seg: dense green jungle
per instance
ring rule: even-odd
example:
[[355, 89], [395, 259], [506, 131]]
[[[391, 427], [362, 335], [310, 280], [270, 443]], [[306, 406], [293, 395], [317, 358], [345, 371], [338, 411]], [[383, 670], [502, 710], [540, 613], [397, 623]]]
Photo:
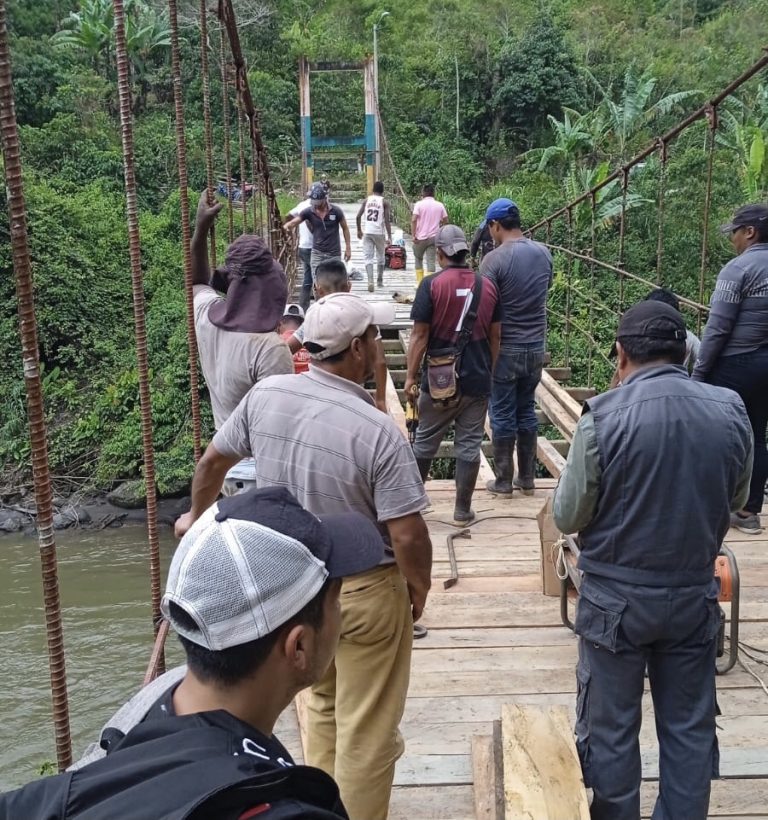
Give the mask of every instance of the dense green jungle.
[[[767, 40], [768, 0], [348, 0], [234, 0], [243, 45], [281, 208], [292, 207], [301, 192], [297, 62], [302, 53], [313, 60], [359, 59], [371, 52], [373, 25], [378, 24], [381, 113], [394, 165], [409, 196], [415, 197], [424, 182], [434, 182], [452, 220], [472, 231], [490, 199], [503, 194], [517, 199], [528, 227], [599, 181], [755, 62]], [[111, 0], [8, 0], [17, 117], [21, 135], [52, 470], [62, 488], [101, 491], [140, 473], [141, 445]], [[158, 489], [172, 495], [188, 485], [193, 458], [186, 349], [180, 219], [167, 10], [163, 0], [126, 0], [149, 340]], [[730, 247], [715, 229], [735, 205], [764, 198], [768, 184], [768, 77], [762, 72], [721, 105], [712, 163], [712, 198], [704, 289], [700, 293], [701, 238], [707, 168], [707, 124], [699, 121], [671, 145], [665, 169], [655, 155], [633, 170], [626, 205], [625, 269], [704, 302]], [[575, 383], [605, 386], [609, 367], [584, 334], [565, 332], [564, 312], [608, 349], [620, 294], [625, 304], [646, 294], [648, 287], [629, 281], [622, 289], [616, 275], [557, 257], [550, 345], [554, 364], [572, 361]], [[5, 192], [0, 195], [0, 485], [11, 488], [29, 481], [30, 460]], [[199, 20], [196, 0], [179, 0], [190, 188], [197, 193], [205, 184]], [[600, 191], [593, 221], [588, 203], [575, 209], [569, 235], [563, 219], [554, 225], [553, 240], [589, 251], [593, 237], [598, 258], [616, 261], [622, 194], [617, 182]], [[313, 76], [312, 103], [315, 134], [344, 134], [363, 131], [362, 79], [350, 74]], [[224, 131], [237, 141], [236, 119], [222, 115], [217, 27], [211, 22], [210, 52], [216, 174], [222, 177]], [[657, 271], [658, 225], [663, 227], [663, 265]], [[206, 437], [213, 430], [210, 410], [203, 400]], [[349, 170], [330, 162], [330, 179]]]

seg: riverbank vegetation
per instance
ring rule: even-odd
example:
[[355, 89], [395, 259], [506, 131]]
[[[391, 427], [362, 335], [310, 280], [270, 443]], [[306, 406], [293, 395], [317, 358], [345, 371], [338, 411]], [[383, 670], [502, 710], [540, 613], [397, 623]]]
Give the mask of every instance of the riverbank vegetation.
[[[358, 59], [370, 52], [372, 25], [378, 21], [382, 113], [394, 162], [410, 196], [426, 181], [434, 181], [452, 219], [471, 231], [491, 198], [511, 194], [529, 225], [602, 179], [658, 133], [701, 104], [757, 58], [763, 45], [768, 0], [523, 0], [513, 6], [503, 0], [413, 0], [408, 4], [371, 0], [235, 0], [250, 77], [282, 203], [287, 206], [300, 196], [300, 144], [296, 60], [303, 53], [313, 60]], [[103, 489], [139, 473], [141, 452], [126, 235], [110, 0], [8, 0], [17, 113], [21, 130], [52, 466], [61, 483]], [[186, 487], [192, 463], [177, 181], [167, 13], [161, 0], [128, 0], [128, 43], [133, 73], [136, 159], [139, 190], [159, 490], [169, 495]], [[768, 181], [768, 79], [758, 77], [722, 108], [713, 169], [712, 225], [740, 202], [765, 198]], [[673, 145], [665, 172], [664, 283], [697, 300], [702, 206], [706, 172], [706, 125], [702, 122]], [[0, 192], [0, 459], [3, 486], [14, 487], [29, 479], [29, 458], [5, 194]], [[660, 164], [653, 156], [633, 176], [627, 203], [626, 268], [655, 280]], [[205, 183], [197, 2], [180, 2], [190, 184], [198, 192]], [[318, 75], [311, 86], [314, 129], [318, 134], [346, 134], [362, 129], [362, 82], [354, 75]], [[621, 190], [608, 185], [597, 200], [596, 249], [602, 259], [615, 259]], [[216, 173], [222, 177], [224, 131], [218, 58], [218, 30], [211, 30], [212, 95]], [[586, 268], [575, 265], [567, 271], [572, 283], [608, 304], [616, 301], [617, 277], [601, 275], [593, 283]], [[574, 212], [574, 246], [590, 248], [592, 223], [588, 205]], [[708, 250], [707, 289], [730, 250], [715, 234]], [[587, 345], [574, 336], [569, 351], [582, 382], [586, 377]], [[552, 316], [564, 311], [566, 267], [559, 259]], [[564, 356], [564, 326], [554, 317], [550, 345], [555, 362]], [[609, 337], [615, 318], [607, 311], [591, 317], [597, 338]], [[599, 387], [606, 374], [597, 362], [590, 376]], [[203, 401], [206, 436], [212, 431], [207, 401]], [[627, 300], [643, 293], [628, 287]]]

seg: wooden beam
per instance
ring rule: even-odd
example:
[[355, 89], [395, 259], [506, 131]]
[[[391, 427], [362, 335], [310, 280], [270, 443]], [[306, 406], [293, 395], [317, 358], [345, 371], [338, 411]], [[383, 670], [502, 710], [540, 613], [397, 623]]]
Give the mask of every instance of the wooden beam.
[[536, 389], [535, 396], [540, 407], [547, 416], [551, 423], [557, 427], [563, 437], [569, 441], [572, 441], [576, 422], [570, 414], [550, 391], [546, 387], [543, 383], [540, 383]]
[[545, 370], [542, 374], [541, 383], [563, 407], [570, 416], [577, 422], [582, 415], [582, 408], [578, 401], [572, 398], [564, 388], [548, 373]]
[[567, 440], [563, 439], [558, 439], [556, 440], [549, 440], [551, 445], [553, 446], [562, 457], [567, 459], [567, 456], [570, 448], [570, 444]]
[[546, 367], [545, 371], [557, 381], [568, 381], [572, 375], [571, 367]]
[[580, 403], [582, 403], [596, 396], [598, 391], [593, 388], [585, 387], [566, 387], [565, 390], [570, 396]]
[[578, 756], [576, 751], [570, 717], [566, 707], [552, 706], [546, 709], [509, 704], [502, 706], [502, 734], [505, 813], [508, 818], [529, 818], [533, 820], [590, 820], [589, 807]]
[[543, 464], [553, 477], [559, 478], [565, 467], [566, 461], [560, 453], [556, 450], [551, 441], [541, 436], [537, 440], [537, 457], [539, 462]]
[[504, 800], [501, 737], [501, 721], [493, 721], [493, 735], [474, 735], [471, 739], [473, 775], [473, 787], [475, 814], [476, 820], [504, 820]]

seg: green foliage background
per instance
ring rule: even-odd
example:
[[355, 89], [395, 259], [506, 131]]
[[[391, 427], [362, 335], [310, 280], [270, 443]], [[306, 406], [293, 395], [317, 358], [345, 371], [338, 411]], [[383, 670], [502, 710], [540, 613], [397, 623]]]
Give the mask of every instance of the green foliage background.
[[[374, 0], [235, 0], [255, 101], [260, 108], [273, 174], [286, 208], [299, 198], [300, 154], [296, 58], [303, 53], [313, 60], [359, 59], [372, 51], [372, 24], [379, 22], [380, 104], [394, 160], [405, 188], [413, 196], [426, 181], [435, 182], [453, 221], [473, 231], [490, 199], [504, 195], [516, 199], [529, 226], [602, 178], [614, 166], [725, 85], [759, 56], [764, 39], [768, 0], [520, 0], [412, 0], [408, 4]], [[8, 0], [17, 112], [21, 133], [53, 472], [99, 489], [140, 473], [140, 435], [114, 60], [109, 31], [85, 30], [109, 4], [107, 0]], [[127, 5], [134, 22], [152, 21], [144, 40], [133, 43], [135, 132], [159, 489], [167, 494], [185, 487], [192, 460], [174, 128], [164, 1], [134, 0]], [[672, 146], [666, 174], [662, 281], [689, 298], [706, 300], [718, 268], [730, 252], [714, 228], [740, 202], [765, 197], [768, 100], [763, 75], [725, 106], [713, 168], [713, 194], [704, 293], [699, 293], [706, 126], [696, 125]], [[648, 287], [630, 282], [622, 289], [615, 275], [557, 256], [550, 344], [555, 362], [571, 361], [575, 382], [603, 385], [610, 369], [586, 337], [560, 321], [570, 297], [571, 318], [607, 350], [615, 323], [614, 309], [646, 294]], [[17, 483], [30, 475], [5, 194], [0, 193], [0, 458], [6, 483]], [[625, 249], [626, 268], [656, 282], [659, 163], [652, 158], [633, 176]], [[199, 191], [205, 182], [196, 2], [181, 2], [183, 64], [190, 186]], [[363, 94], [358, 75], [324, 75], [312, 80], [312, 97], [315, 134], [349, 134], [363, 131]], [[595, 251], [602, 260], [618, 258], [617, 189], [606, 189], [595, 231]], [[211, 31], [212, 95], [216, 172], [223, 176], [223, 123], [217, 57], [218, 33]], [[572, 240], [575, 248], [591, 249], [591, 216], [587, 205], [575, 211]], [[553, 224], [553, 242], [568, 241], [563, 221]], [[204, 395], [206, 436], [213, 429]], [[236, 156], [236, 130], [229, 124]], [[81, 13], [79, 29], [70, 13]]]

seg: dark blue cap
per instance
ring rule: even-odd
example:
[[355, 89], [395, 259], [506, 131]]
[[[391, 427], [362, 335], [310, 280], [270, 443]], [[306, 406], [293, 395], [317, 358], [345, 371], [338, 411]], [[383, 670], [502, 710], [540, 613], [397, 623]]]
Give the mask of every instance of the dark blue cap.
[[517, 204], [509, 198], [500, 198], [493, 201], [487, 208], [485, 218], [487, 222], [500, 220], [511, 216], [515, 216], [519, 217], [519, 210]]
[[356, 512], [324, 515], [319, 517], [306, 510], [285, 487], [266, 487], [220, 499], [215, 520], [220, 522], [228, 519], [253, 522], [286, 535], [298, 541], [324, 563], [331, 578], [342, 578], [375, 568], [384, 557], [384, 542], [381, 534], [371, 520]]

